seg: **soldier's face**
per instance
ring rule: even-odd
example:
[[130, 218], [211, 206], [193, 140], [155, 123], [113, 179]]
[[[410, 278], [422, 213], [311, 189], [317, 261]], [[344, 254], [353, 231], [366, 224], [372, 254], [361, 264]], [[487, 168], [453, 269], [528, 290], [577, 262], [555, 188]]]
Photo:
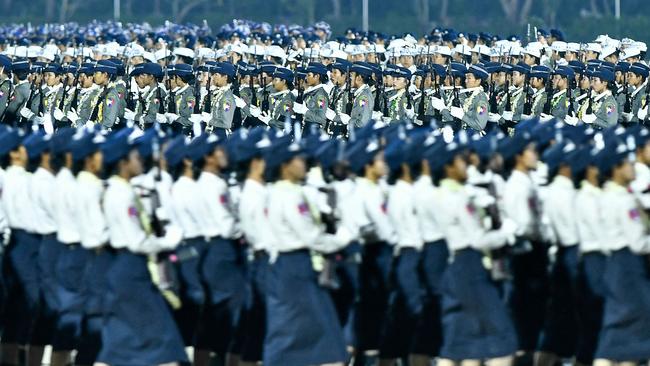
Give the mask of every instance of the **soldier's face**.
[[606, 88], [607, 84], [597, 77], [593, 77], [591, 81], [592, 87], [593, 90], [598, 93], [602, 93]]
[[107, 73], [99, 72], [95, 72], [93, 76], [93, 79], [96, 84], [102, 84], [106, 82], [108, 77], [108, 75]]
[[103, 161], [103, 155], [101, 151], [98, 151], [94, 153], [94, 154], [87, 158], [87, 162], [86, 169], [92, 173], [94, 174], [98, 174], [101, 172]]
[[498, 73], [493, 75], [496, 85], [500, 86], [505, 84], [506, 80], [506, 76], [507, 76], [506, 72], [500, 72]]
[[544, 87], [544, 79], [535, 77], [534, 77], [532, 78], [531, 79], [531, 85], [535, 88], [539, 88], [537, 89]]
[[525, 76], [519, 72], [518, 71], [514, 71], [512, 75], [513, 84], [517, 85], [518, 86], [522, 85], [524, 82]]
[[344, 83], [345, 83], [345, 77], [339, 69], [333, 69], [331, 75], [333, 80], [335, 84], [340, 86], [341, 85]]
[[126, 169], [128, 173], [132, 178], [139, 175], [143, 173], [142, 162], [139, 153], [137, 149], [132, 149], [129, 154], [126, 165]]
[[538, 155], [534, 144], [529, 144], [519, 157], [523, 166], [528, 170], [533, 170], [537, 168], [538, 160]]
[[314, 86], [319, 84], [320, 83], [319, 76], [316, 75], [316, 74], [309, 72], [306, 77], [306, 82], [308, 86]]
[[282, 79], [277, 77], [273, 79], [273, 86], [275, 90], [281, 91], [286, 89], [286, 82]]
[[388, 167], [385, 161], [384, 155], [384, 151], [380, 151], [375, 157], [372, 162], [371, 168], [373, 175], [374, 175], [378, 178], [385, 177], [388, 173]]
[[637, 155], [637, 159], [641, 162], [645, 164], [650, 164], [650, 143], [646, 143], [642, 148], [640, 148], [639, 152]]
[[566, 79], [563, 78], [559, 75], [554, 75], [552, 80], [554, 89], [562, 89], [566, 88]]
[[635, 178], [635, 171], [633, 166], [630, 161], [626, 159], [623, 163], [618, 166], [614, 168], [614, 172], [613, 175], [618, 175], [628, 184], [634, 180]]
[[306, 172], [306, 166], [305, 159], [299, 156], [292, 159], [283, 166], [285, 178], [286, 178], [294, 182], [300, 181], [304, 179]]
[[464, 157], [460, 155], [456, 155], [450, 164], [446, 165], [445, 170], [448, 177], [462, 183], [467, 180], [467, 163]]
[[471, 73], [467, 73], [465, 76], [465, 84], [467, 88], [470, 88], [480, 86], [481, 80], [477, 78]]
[[406, 88], [407, 81], [406, 80], [404, 77], [398, 77], [393, 79], [393, 86], [397, 89], [402, 89]]

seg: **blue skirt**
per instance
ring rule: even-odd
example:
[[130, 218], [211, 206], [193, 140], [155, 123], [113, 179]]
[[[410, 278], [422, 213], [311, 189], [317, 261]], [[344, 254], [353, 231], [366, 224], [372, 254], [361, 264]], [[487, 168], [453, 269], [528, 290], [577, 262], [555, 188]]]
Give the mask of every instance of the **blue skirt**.
[[359, 269], [361, 261], [361, 254], [362, 248], [359, 243], [353, 242], [340, 251], [329, 256], [334, 263], [336, 276], [340, 286], [338, 289], [331, 289], [330, 294], [334, 303], [338, 316], [339, 320], [343, 327], [346, 344], [354, 347], [358, 344], [356, 324], [358, 309], [359, 281]]
[[40, 243], [39, 237], [23, 230], [12, 230], [10, 242], [4, 256], [3, 275], [7, 289], [7, 300], [4, 317], [5, 317], [4, 332], [2, 336], [3, 343], [29, 344], [35, 322], [38, 316], [40, 304], [40, 286], [38, 266], [38, 255]]
[[178, 277], [180, 288], [180, 298], [183, 305], [174, 314], [186, 346], [192, 346], [196, 344], [199, 318], [205, 302], [206, 297], [200, 274], [201, 266], [203, 255], [207, 249], [205, 240], [202, 238], [187, 239], [176, 251], [178, 253], [191, 250], [196, 251], [197, 256], [179, 261], [177, 268]]
[[187, 362], [183, 341], [174, 321], [170, 310], [161, 294], [152, 282], [147, 266], [147, 257], [119, 249], [108, 272], [108, 281], [109, 291], [107, 295], [106, 305], [108, 310], [102, 334], [103, 346], [97, 360], [112, 365], [154, 365], [173, 362]]
[[202, 349], [211, 349], [220, 354], [228, 352], [234, 352], [239, 340], [236, 338], [241, 316], [249, 290], [245, 277], [244, 261], [239, 247], [234, 241], [218, 237], [211, 240], [207, 245], [206, 254], [201, 266], [201, 278], [207, 288], [207, 306], [205, 312], [205, 318], [202, 322], [202, 328], [199, 332], [199, 342], [198, 346]]
[[258, 252], [252, 262], [248, 267], [247, 278], [251, 288], [246, 304], [244, 315], [244, 328], [245, 328], [240, 357], [243, 362], [257, 362], [262, 360], [264, 339], [266, 332], [266, 282], [269, 263], [269, 257], [266, 253]]
[[393, 257], [393, 248], [385, 243], [373, 243], [363, 245], [362, 260], [359, 271], [359, 281], [360, 281], [358, 310], [356, 315], [357, 351], [379, 350], [381, 328], [385, 318], [388, 306], [390, 276]]
[[441, 291], [442, 279], [449, 260], [449, 252], [446, 241], [444, 239], [433, 242], [425, 243], [421, 256], [420, 270], [422, 275], [422, 281], [426, 291], [420, 320], [416, 331], [415, 342], [412, 350], [414, 354], [428, 355], [432, 357], [438, 356], [442, 342], [441, 303]]
[[288, 365], [314, 365], [326, 363], [345, 362], [347, 357], [343, 335], [334, 307], [328, 293], [318, 285], [316, 274], [313, 269], [309, 251], [301, 250], [292, 252], [279, 254], [277, 261], [269, 266], [267, 285], [267, 332], [265, 340], [263, 362], [265, 366]]
[[474, 249], [464, 249], [455, 253], [452, 261], [443, 275], [442, 294], [443, 318], [443, 345], [440, 353], [441, 357], [453, 360], [478, 359], [501, 357], [514, 354], [517, 349], [517, 342], [515, 330], [505, 305], [500, 297], [497, 289], [482, 264], [482, 254]]
[[59, 302], [59, 310], [57, 319], [56, 332], [54, 339], [53, 346], [54, 350], [70, 350], [75, 349], [81, 333], [81, 326], [86, 298], [83, 288], [83, 280], [86, 266], [90, 257], [90, 253], [78, 244], [67, 245], [63, 244], [64, 246], [59, 255], [56, 267], [57, 295]]
[[50, 234], [48, 235], [40, 235], [40, 243], [38, 255], [38, 268], [42, 299], [38, 319], [36, 323], [30, 343], [34, 345], [47, 345], [52, 343], [56, 328], [58, 313], [60, 306], [57, 294], [56, 266], [58, 261], [59, 255], [64, 248], [63, 245], [56, 240], [56, 234]]
[[107, 312], [106, 299], [106, 295], [109, 290], [107, 273], [111, 267], [114, 254], [111, 248], [101, 248], [93, 250], [88, 250], [89, 256], [83, 277], [82, 290], [85, 296], [85, 300], [81, 330], [80, 342], [77, 348], [78, 352], [75, 359], [76, 363], [83, 365], [90, 365], [95, 362], [102, 346], [101, 334], [104, 320], [104, 316]]
[[576, 358], [581, 364], [588, 365], [592, 363], [597, 346], [602, 323], [604, 303], [604, 281], [603, 276], [606, 266], [606, 257], [603, 253], [591, 252], [582, 255], [579, 265], [578, 290], [578, 316], [579, 332]]
[[606, 289], [604, 316], [596, 357], [616, 361], [634, 361], [650, 359], [650, 275], [647, 256], [635, 255], [627, 247], [611, 254], [607, 262], [604, 277]]
[[544, 329], [541, 336], [539, 350], [553, 353], [563, 358], [572, 358], [576, 352], [578, 334], [577, 313], [576, 305], [578, 297], [577, 289], [578, 271], [578, 245], [568, 247], [559, 247], [550, 275], [549, 288], [550, 292]]
[[424, 294], [424, 290], [420, 280], [418, 269], [420, 262], [420, 253], [414, 248], [401, 248], [398, 256], [394, 261], [392, 289], [389, 298], [389, 309], [382, 333], [380, 347], [380, 357], [386, 359], [392, 359], [409, 356], [413, 348], [418, 320], [422, 314]]

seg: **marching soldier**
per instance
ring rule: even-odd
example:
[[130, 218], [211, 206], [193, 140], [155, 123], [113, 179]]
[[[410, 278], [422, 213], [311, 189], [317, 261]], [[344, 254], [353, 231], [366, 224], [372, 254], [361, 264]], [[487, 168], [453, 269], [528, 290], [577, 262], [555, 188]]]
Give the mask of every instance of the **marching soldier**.
[[206, 132], [212, 133], [216, 134], [219, 138], [224, 139], [229, 135], [234, 115], [235, 103], [235, 98], [231, 90], [231, 84], [235, 75], [235, 69], [232, 64], [225, 62], [218, 62], [210, 71], [212, 74], [212, 84], [210, 92], [212, 96], [211, 112], [208, 116], [205, 112], [203, 121], [206, 123]]
[[195, 106], [197, 102], [195, 96], [194, 89], [190, 84], [193, 77], [193, 71], [191, 65], [182, 64], [174, 65], [174, 69], [169, 71], [168, 74], [171, 79], [172, 93], [174, 100], [170, 101], [173, 105], [175, 112], [170, 111], [168, 107], [165, 115], [168, 123], [170, 123], [173, 131], [178, 131], [186, 135], [190, 134], [192, 127], [192, 123], [190, 118], [193, 113]]
[[310, 63], [306, 70], [307, 74], [305, 81], [307, 87], [304, 91], [304, 103], [294, 103], [293, 109], [295, 113], [300, 114], [304, 116], [304, 122], [303, 127], [306, 136], [324, 128], [327, 122], [326, 112], [329, 107], [330, 103], [328, 95], [323, 86], [328, 81], [327, 70], [324, 65], [317, 63]]

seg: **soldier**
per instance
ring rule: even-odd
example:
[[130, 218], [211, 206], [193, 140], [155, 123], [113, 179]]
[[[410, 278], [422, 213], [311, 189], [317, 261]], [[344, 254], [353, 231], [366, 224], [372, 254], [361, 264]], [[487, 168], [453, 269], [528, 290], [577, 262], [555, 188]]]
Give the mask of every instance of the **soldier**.
[[580, 120], [588, 124], [592, 124], [599, 128], [604, 128], [616, 125], [618, 120], [618, 113], [617, 104], [611, 90], [614, 86], [614, 73], [606, 68], [601, 68], [592, 73], [592, 89], [595, 95], [588, 100], [581, 108], [579, 114]]
[[563, 121], [567, 115], [569, 107], [569, 96], [567, 96], [569, 84], [574, 76], [573, 70], [568, 67], [559, 66], [553, 72], [552, 80], [554, 93], [551, 97], [551, 116]]
[[630, 103], [631, 111], [621, 113], [624, 120], [628, 123], [639, 123], [638, 112], [645, 103], [647, 83], [646, 81], [648, 77], [648, 67], [640, 63], [636, 63], [631, 65], [627, 74], [627, 78], [628, 84], [631, 89], [629, 96], [631, 99]]
[[8, 56], [1, 55], [0, 60], [0, 121], [3, 121], [5, 116], [11, 94], [13, 88], [12, 84], [11, 75], [11, 69], [12, 63]]
[[[99, 124], [105, 128], [111, 128], [115, 123], [117, 119], [118, 111], [117, 103], [118, 99], [117, 91], [113, 88], [109, 86], [110, 81], [116, 77], [117, 69], [113, 63], [109, 61], [103, 60], [98, 62], [94, 68], [93, 81], [98, 87], [99, 91], [91, 100], [89, 106], [90, 113], [87, 120], [81, 120], [80, 115], [73, 110], [68, 112], [67, 117], [74, 125], [78, 125], [90, 122], [94, 124]], [[85, 106], [82, 102], [81, 106]]]
[[462, 124], [461, 126], [456, 126], [456, 128], [462, 127], [463, 129], [468, 127], [480, 132], [484, 131], [488, 118], [488, 99], [481, 85], [487, 79], [489, 75], [485, 69], [477, 65], [471, 65], [465, 76], [465, 82], [466, 88], [462, 94], [470, 93], [464, 99], [462, 103], [462, 107], [455, 107], [453, 106], [449, 109], [443, 110], [443, 113], [449, 117], [458, 118]]
[[525, 82], [531, 69], [528, 66], [522, 63], [520, 63], [512, 66], [512, 83], [510, 93], [510, 106], [506, 106], [502, 114], [500, 124], [504, 124], [511, 127], [513, 125], [517, 124], [522, 118], [526, 96], [528, 92], [525, 88]]
[[[94, 66], [90, 63], [86, 63], [81, 66], [79, 70], [79, 84], [73, 95], [68, 112], [66, 112], [66, 117], [71, 123], [71, 127], [76, 127], [79, 122], [84, 123], [89, 120], [91, 115], [93, 106], [92, 104], [101, 91], [100, 87], [94, 83], [93, 75], [94, 73]], [[73, 117], [77, 116], [77, 120], [73, 121], [68, 115], [69, 114]], [[74, 98], [76, 94], [76, 101]]]
[[374, 101], [369, 84], [371, 82], [373, 72], [371, 68], [361, 63], [354, 63], [350, 69], [350, 78], [354, 92], [354, 99], [352, 102], [352, 111], [350, 115], [343, 113], [338, 113], [342, 123], [351, 127], [358, 128], [362, 128], [369, 122], [372, 117], [372, 113], [374, 109]]
[[327, 93], [322, 86], [328, 81], [327, 70], [324, 65], [317, 63], [310, 63], [306, 70], [307, 74], [306, 79], [306, 84], [307, 88], [304, 92], [304, 103], [294, 103], [294, 112], [304, 116], [303, 128], [306, 136], [324, 128], [327, 122], [326, 112], [329, 107], [329, 99]]
[[[46, 119], [49, 119], [49, 123], [59, 123], [58, 121], [62, 120], [64, 116], [63, 112], [55, 114], [55, 110], [58, 109], [64, 96], [64, 88], [61, 79], [63, 72], [61, 65], [51, 63], [44, 70], [43, 76], [47, 88], [44, 92], [43, 99], [43, 106]], [[53, 130], [48, 132], [53, 132]]]
[[344, 136], [346, 135], [346, 128], [339, 117], [340, 113], [345, 113], [348, 103], [348, 92], [353, 85], [347, 85], [348, 79], [348, 72], [352, 63], [342, 60], [340, 60], [330, 65], [331, 79], [333, 86], [329, 96], [330, 101], [328, 110], [326, 112], [326, 116], [329, 121], [327, 125], [326, 132], [333, 137]]
[[530, 85], [533, 91], [531, 110], [531, 115], [522, 115], [522, 119], [529, 119], [533, 116], [538, 116], [543, 113], [547, 100], [550, 96], [547, 93], [547, 85], [551, 70], [544, 66], [534, 66], [529, 75], [530, 81]]
[[205, 112], [203, 122], [207, 123], [206, 132], [215, 134], [221, 139], [225, 139], [230, 133], [234, 114], [235, 104], [235, 99], [231, 89], [231, 84], [235, 75], [235, 69], [232, 64], [225, 62], [218, 62], [215, 67], [210, 69], [212, 76], [212, 84], [211, 88], [212, 98], [211, 112], [208, 116]]
[[[134, 68], [129, 76], [134, 77], [139, 89], [140, 97], [134, 111], [125, 110], [125, 118], [138, 123], [141, 128], [151, 128], [155, 122], [165, 123], [166, 119], [161, 113], [161, 106], [164, 111], [163, 103], [165, 95], [157, 79], [162, 76], [162, 69], [159, 64], [151, 63], [144, 63]], [[116, 104], [115, 109], [118, 109]]]
[[395, 70], [392, 73], [394, 94], [388, 98], [388, 115], [386, 118], [386, 122], [391, 124], [407, 120], [412, 120], [415, 116], [411, 99], [408, 89], [410, 84], [411, 72], [406, 68], [397, 66]]
[[193, 78], [193, 71], [191, 65], [179, 64], [167, 73], [171, 79], [172, 93], [169, 94], [175, 99], [169, 102], [173, 103], [174, 113], [168, 109], [165, 115], [168, 123], [172, 124], [172, 130], [179, 131], [185, 135], [189, 135], [192, 128], [192, 123], [190, 119], [197, 102], [194, 93], [194, 89], [190, 84]]
[[[273, 77], [273, 89], [276, 91], [269, 96], [270, 104], [270, 109], [269, 113], [261, 113], [257, 118], [264, 123], [277, 129], [284, 129], [286, 121], [289, 121], [293, 111], [294, 95], [290, 92], [293, 88], [293, 72], [284, 68], [276, 68]], [[260, 113], [258, 108], [251, 106], [251, 111], [254, 115]]]

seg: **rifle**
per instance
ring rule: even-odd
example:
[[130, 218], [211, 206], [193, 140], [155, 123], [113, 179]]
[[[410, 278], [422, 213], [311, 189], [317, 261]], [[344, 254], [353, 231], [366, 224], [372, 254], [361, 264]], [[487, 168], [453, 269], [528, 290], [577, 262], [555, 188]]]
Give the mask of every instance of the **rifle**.
[[549, 78], [548, 82], [547, 80], [546, 88], [546, 92], [547, 96], [543, 109], [543, 113], [549, 115], [551, 114], [551, 110], [552, 106], [551, 102], [553, 90], [552, 85], [552, 81], [550, 77]]
[[632, 99], [627, 82], [626, 73], [623, 73], [624, 79], [623, 87], [624, 89], [625, 97], [625, 101], [623, 111], [625, 113], [631, 113], [632, 111]]
[[571, 116], [575, 116], [575, 110], [574, 106], [575, 102], [573, 90], [576, 88], [574, 86], [575, 82], [575, 78], [571, 79], [573, 80], [568, 80], [567, 86], [567, 90], [569, 101], [569, 105], [567, 113], [567, 115]]
[[593, 112], [593, 98], [591, 90], [588, 91], [589, 95], [588, 105], [586, 110], [586, 114], [592, 114]]
[[[39, 83], [38, 87], [35, 82], [30, 85], [30, 92], [26, 101], [23, 107], [30, 108], [32, 102], [35, 95], [36, 90], [41, 88]], [[22, 123], [27, 122], [25, 118], [21, 116], [20, 121]], [[42, 78], [41, 80], [41, 85], [42, 83]]]
[[[239, 65], [237, 62], [236, 66], [236, 70], [231, 87], [233, 94], [236, 98], [240, 98], [239, 74]], [[235, 107], [233, 118], [233, 124], [232, 122], [233, 129], [237, 129], [243, 125], [241, 113], [241, 109], [239, 107]]]
[[498, 113], [498, 105], [496, 93], [496, 82], [492, 81], [489, 88], [489, 93], [490, 97], [489, 102], [489, 107], [490, 113]]
[[211, 86], [212, 74], [209, 69], [208, 67], [208, 74], [207, 93], [204, 104], [203, 108], [203, 112], [207, 113], [211, 113], [212, 95]]
[[80, 86], [78, 85], [79, 77], [80, 73], [78, 68], [75, 74], [75, 78], [72, 84], [76, 87], [75, 88], [70, 104], [70, 109], [75, 109], [76, 111], [78, 104], [78, 98]]
[[39, 72], [40, 78], [39, 89], [38, 87], [39, 95], [39, 100], [38, 115], [40, 116], [44, 115], [44, 98], [42, 86], [43, 86], [43, 80], [44, 76], [43, 73], [43, 69], [41, 68]]
[[[646, 84], [645, 91], [646, 93], [645, 98], [645, 102], [643, 108], [645, 108], [649, 106], [650, 104], [650, 82], [647, 82]], [[650, 125], [650, 118], [646, 113], [646, 117], [643, 123], [646, 126]]]
[[425, 73], [421, 76], [420, 89], [420, 103], [419, 103], [417, 115], [418, 115], [418, 119], [424, 123], [426, 119], [425, 115], [426, 111], [425, 106], [425, 97], [426, 99], [425, 90], [425, 85], [426, 73]]
[[108, 84], [103, 87], [102, 93], [98, 96], [97, 102], [95, 105], [91, 114], [90, 121], [92, 121], [97, 122], [99, 110], [100, 105], [106, 97], [108, 93]]
[[353, 107], [354, 95], [351, 84], [352, 84], [351, 76], [350, 72], [350, 68], [348, 66], [347, 70], [346, 81], [346, 88], [347, 98], [345, 110], [347, 115], [350, 115], [352, 111]]
[[[168, 90], [169, 96], [168, 94], [167, 112], [176, 114], [177, 110], [176, 112], [175, 92], [172, 90], [171, 81], [169, 77], [168, 70], [169, 63], [168, 61], [168, 57], [165, 57], [165, 70], [164, 74], [166, 89]], [[162, 106], [162, 102], [161, 100], [161, 104]]]
[[[459, 91], [456, 85], [455, 77], [451, 71], [451, 63], [450, 65], [450, 73], [452, 80], [452, 85], [453, 89], [452, 90], [453, 94], [452, 105], [454, 107], [460, 107], [460, 102]], [[454, 117], [453, 120], [459, 124], [456, 126], [460, 126], [461, 121], [458, 118]]]
[[523, 114], [529, 115], [532, 114], [532, 95], [529, 91], [530, 87], [530, 79], [527, 75], [525, 78], [524, 88], [523, 93], [525, 93], [525, 100], [523, 110]]
[[[442, 99], [441, 91], [440, 90], [440, 86], [436, 77], [437, 76], [434, 72], [432, 67], [430, 70], [430, 72], [432, 79], [434, 89], [434, 93], [433, 95], [435, 98]], [[442, 121], [442, 115], [440, 110], [434, 109], [434, 117], [438, 123]]]

